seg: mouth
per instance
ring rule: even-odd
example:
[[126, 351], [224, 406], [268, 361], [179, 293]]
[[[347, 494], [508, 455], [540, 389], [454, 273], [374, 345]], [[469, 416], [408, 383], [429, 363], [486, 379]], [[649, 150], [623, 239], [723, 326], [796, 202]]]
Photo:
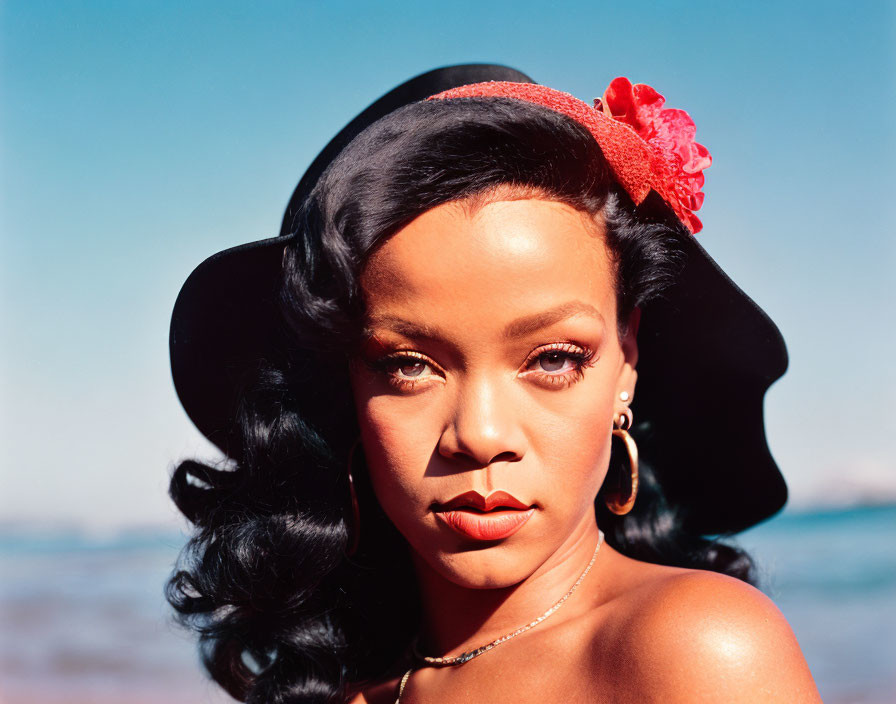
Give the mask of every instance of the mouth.
[[465, 537], [483, 541], [490, 541], [508, 538], [522, 528], [535, 511], [535, 506], [527, 505], [506, 492], [500, 491], [484, 496], [474, 491], [470, 491], [453, 498], [444, 503], [435, 502], [432, 508], [437, 518], [453, 530]]

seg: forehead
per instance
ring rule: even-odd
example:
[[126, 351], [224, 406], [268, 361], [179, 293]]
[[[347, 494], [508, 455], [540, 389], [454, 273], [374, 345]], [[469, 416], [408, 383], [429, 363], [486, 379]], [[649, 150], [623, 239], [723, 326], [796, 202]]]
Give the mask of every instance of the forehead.
[[538, 199], [498, 200], [473, 209], [460, 202], [447, 203], [425, 212], [384, 242], [369, 259], [360, 278], [368, 316], [397, 314], [426, 317], [428, 322], [501, 328], [509, 318], [577, 300], [597, 308], [607, 322], [614, 320], [616, 303], [612, 262], [601, 227], [589, 216], [563, 203]]

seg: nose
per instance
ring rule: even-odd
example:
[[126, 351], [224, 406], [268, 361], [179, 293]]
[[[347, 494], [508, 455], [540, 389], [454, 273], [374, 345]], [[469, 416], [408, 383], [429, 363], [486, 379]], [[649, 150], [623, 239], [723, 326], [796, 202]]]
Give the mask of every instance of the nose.
[[482, 377], [476, 379], [469, 379], [458, 387], [452, 415], [440, 438], [438, 450], [440, 455], [456, 462], [460, 461], [470, 468], [486, 467], [495, 462], [521, 460], [525, 452], [525, 436], [520, 423], [521, 411], [508, 392], [501, 389], [499, 380]]

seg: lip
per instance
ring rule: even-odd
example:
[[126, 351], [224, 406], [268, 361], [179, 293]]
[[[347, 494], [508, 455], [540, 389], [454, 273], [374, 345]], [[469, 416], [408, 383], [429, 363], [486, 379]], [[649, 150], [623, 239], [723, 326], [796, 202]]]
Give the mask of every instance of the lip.
[[492, 541], [507, 538], [517, 532], [529, 519], [536, 509], [532, 508], [524, 511], [518, 510], [511, 510], [486, 513], [477, 513], [471, 510], [455, 510], [435, 513], [437, 517], [458, 533], [466, 537], [482, 541]]
[[436, 503], [433, 509], [437, 517], [456, 532], [466, 537], [482, 541], [493, 541], [509, 537], [521, 529], [535, 511], [535, 507], [527, 505], [506, 492], [496, 491], [486, 497], [473, 490], [455, 497], [444, 503]]
[[502, 491], [497, 491], [485, 496], [476, 491], [469, 491], [455, 497], [444, 503], [436, 503], [436, 511], [446, 511], [461, 508], [472, 508], [482, 511], [491, 511], [499, 507], [513, 509], [526, 510], [532, 507], [525, 504], [509, 493]]

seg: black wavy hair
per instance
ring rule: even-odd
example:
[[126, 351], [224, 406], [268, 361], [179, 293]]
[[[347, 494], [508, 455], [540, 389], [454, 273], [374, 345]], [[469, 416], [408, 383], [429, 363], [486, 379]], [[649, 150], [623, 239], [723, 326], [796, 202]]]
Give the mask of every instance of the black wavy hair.
[[[550, 110], [514, 99], [471, 98], [415, 102], [376, 122], [355, 138], [326, 170], [291, 223], [298, 236], [284, 251], [280, 300], [284, 334], [246, 379], [224, 464], [183, 461], [170, 478], [170, 497], [196, 528], [167, 585], [166, 595], [182, 623], [198, 632], [203, 663], [210, 674], [234, 698], [254, 704], [342, 702], [357, 685], [389, 675], [419, 629], [419, 598], [406, 544], [378, 506], [358, 454], [353, 465], [361, 514], [360, 545], [350, 558], [346, 554], [352, 531], [347, 471], [351, 445], [359, 433], [348, 377], [348, 362], [358, 342], [364, 313], [358, 282], [365, 261], [376, 247], [422, 212], [446, 202], [488, 196], [500, 188], [563, 202], [602, 221], [615, 263], [619, 330], [623, 334], [632, 309], [661, 297], [684, 263], [681, 242], [690, 235], [660, 199], [651, 197], [637, 208], [616, 182], [594, 138], [577, 122]], [[642, 462], [640, 492], [633, 512], [621, 517], [610, 513], [597, 495], [598, 521], [610, 544], [628, 556], [656, 563], [713, 570], [753, 583], [753, 564], [744, 551], [688, 531], [675, 507], [667, 504], [658, 475]], [[608, 483], [628, 465], [624, 449], [613, 447]], [[642, 448], [651, 444], [650, 428], [636, 424], [632, 432]]]

